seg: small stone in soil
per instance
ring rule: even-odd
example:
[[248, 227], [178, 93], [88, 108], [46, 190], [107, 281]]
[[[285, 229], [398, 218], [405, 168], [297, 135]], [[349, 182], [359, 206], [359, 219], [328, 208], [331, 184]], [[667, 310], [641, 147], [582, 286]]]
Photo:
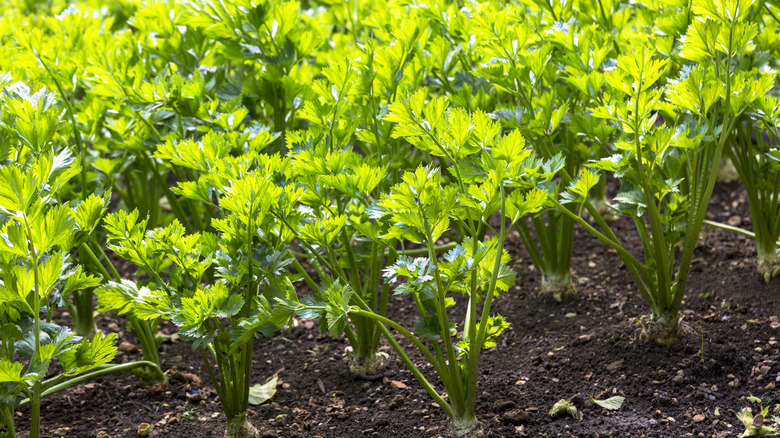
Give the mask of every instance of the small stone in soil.
[[131, 343], [127, 342], [122, 342], [118, 345], [117, 349], [122, 352], [125, 353], [134, 353], [138, 351], [138, 347], [135, 345]]
[[399, 394], [395, 396], [389, 405], [389, 409], [394, 409], [398, 408], [402, 406], [404, 402], [404, 397]]
[[622, 359], [615, 361], [607, 365], [606, 368], [609, 372], [613, 373], [617, 371], [622, 367], [624, 363], [624, 362], [625, 361]]
[[528, 422], [530, 418], [529, 414], [521, 410], [511, 410], [501, 415], [501, 421], [509, 424], [517, 425]]
[[500, 413], [512, 408], [517, 404], [513, 401], [509, 400], [505, 400], [501, 399], [503, 400], [497, 400], [494, 404], [492, 410], [497, 413]]
[[407, 385], [399, 381], [393, 380], [391, 380], [390, 383], [391, 386], [396, 389], [403, 389], [407, 388]]

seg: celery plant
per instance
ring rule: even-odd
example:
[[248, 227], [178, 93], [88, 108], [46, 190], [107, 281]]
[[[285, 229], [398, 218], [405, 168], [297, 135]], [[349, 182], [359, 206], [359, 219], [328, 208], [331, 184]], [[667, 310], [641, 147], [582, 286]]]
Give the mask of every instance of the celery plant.
[[[27, 155], [36, 156], [48, 150], [53, 152], [61, 150], [58, 131], [61, 127], [61, 116], [57, 116], [55, 96], [44, 88], [32, 94], [25, 84], [18, 82], [12, 86], [5, 88], [2, 100], [6, 117], [6, 126], [13, 129], [20, 138], [28, 137], [32, 140], [21, 142], [15, 151], [16, 159], [21, 161]], [[107, 263], [117, 279], [118, 275], [95, 238], [94, 226], [86, 230], [80, 230], [75, 238], [78, 244], [73, 247], [69, 255], [91, 272], [102, 274], [106, 280], [111, 279], [102, 263]], [[57, 302], [67, 307], [73, 319], [77, 336], [94, 335], [94, 321], [93, 288], [84, 288], [67, 295], [57, 297]], [[158, 383], [166, 380], [161, 371], [153, 333], [147, 325], [131, 318], [136, 333], [147, 334], [142, 339], [144, 359], [158, 365], [149, 369], [138, 369], [133, 372], [147, 380]], [[95, 220], [99, 221], [106, 209], [110, 195], [110, 193], [101, 196], [92, 195], [82, 198], [82, 193], [74, 196], [80, 200], [73, 203], [95, 215]], [[55, 195], [55, 200], [73, 196], [72, 179], [70, 184], [61, 188]], [[81, 168], [78, 175], [74, 180], [83, 182], [85, 172]], [[81, 154], [82, 163], [86, 156]], [[67, 111], [74, 111], [71, 105]], [[101, 261], [96, 254], [103, 256]]]
[[[25, 56], [21, 58], [27, 80], [44, 84], [58, 94], [59, 100], [55, 101], [53, 92], [47, 100], [52, 104], [58, 104], [66, 110], [62, 117], [68, 121], [62, 124], [56, 144], [69, 143], [75, 146], [75, 151], [81, 160], [80, 174], [69, 187], [63, 189], [63, 196], [83, 200], [97, 191], [90, 187], [95, 179], [90, 173], [92, 157], [86, 137], [82, 134], [83, 126], [77, 122], [78, 112], [85, 104], [76, 100], [76, 94], [84, 90], [79, 86], [87, 65], [86, 60], [90, 42], [105, 37], [105, 33], [98, 23], [101, 19], [69, 10], [57, 17], [42, 17], [42, 26], [33, 28], [28, 32], [19, 32], [17, 40]], [[90, 288], [75, 293], [65, 301], [79, 336], [93, 335], [96, 330], [93, 315], [93, 293]], [[13, 93], [5, 93], [8, 97], [12, 94], [20, 100], [29, 97], [30, 90], [17, 85]], [[71, 35], [80, 35], [84, 38], [72, 38]], [[102, 191], [102, 187], [98, 187], [98, 192]], [[110, 18], [106, 24], [110, 25]]]
[[[40, 437], [41, 417], [40, 404], [43, 397], [91, 378], [145, 366], [157, 367], [151, 362], [137, 362], [119, 365], [106, 365], [115, 357], [115, 334], [104, 337], [99, 331], [90, 339], [76, 337], [72, 331], [51, 321], [52, 313], [56, 305], [75, 291], [98, 286], [99, 280], [83, 272], [82, 267], [72, 262], [69, 252], [81, 244], [80, 240], [96, 226], [102, 214], [102, 202], [85, 201], [73, 208], [66, 204], [57, 203], [58, 191], [80, 171], [74, 158], [67, 150], [55, 155], [46, 150], [16, 156], [15, 162], [0, 165], [0, 220], [3, 224], [0, 233], [0, 357], [0, 394], [2, 417], [0, 424], [4, 424], [11, 436], [15, 436], [14, 415], [16, 409], [31, 405], [31, 426], [29, 437]], [[37, 137], [18, 123], [15, 130], [18, 140], [47, 147], [47, 142], [36, 143], [46, 137]], [[62, 372], [46, 379], [54, 358], [61, 364]], [[17, 362], [17, 354], [29, 358], [28, 364]], [[83, 376], [76, 376], [91, 370], [98, 370]]]
[[746, 190], [754, 232], [753, 234], [757, 251], [757, 269], [766, 282], [780, 275], [780, 247], [777, 243], [780, 239], [780, 148], [780, 133], [777, 128], [780, 123], [780, 105], [777, 98], [767, 96], [753, 102], [753, 106], [746, 114], [745, 120], [736, 124], [727, 152]]
[[209, 185], [204, 189], [215, 195], [216, 201], [211, 207], [220, 211], [220, 217], [211, 221], [216, 233], [186, 233], [184, 227], [176, 221], [166, 227], [147, 231], [146, 220], [139, 220], [138, 212], [118, 212], [107, 217], [106, 221], [111, 249], [120, 256], [135, 263], [151, 276], [149, 283], [114, 282], [98, 290], [102, 305], [123, 312], [132, 311], [137, 318], [146, 320], [159, 318], [169, 320], [178, 326], [181, 337], [193, 341], [193, 348], [199, 352], [217, 392], [227, 418], [226, 437], [253, 437], [259, 435], [247, 418], [247, 410], [251, 377], [253, 340], [255, 333], [284, 324], [289, 317], [273, 310], [269, 303], [284, 297], [293, 290], [286, 268], [291, 260], [287, 258], [290, 235], [280, 229], [280, 225], [269, 212], [273, 209], [289, 210], [300, 192], [294, 188], [280, 189], [263, 172], [269, 169], [279, 172], [286, 162], [271, 157], [259, 164], [261, 171], [249, 169], [257, 160], [248, 159], [210, 174]]
[[[501, 103], [491, 115], [502, 120], [506, 126], [520, 130], [539, 157], [562, 162], [566, 170], [558, 183], [551, 185], [550, 190], [559, 191], [570, 183], [569, 175], [576, 175], [585, 160], [602, 157], [606, 150], [606, 141], [614, 128], [593, 121], [585, 111], [589, 105], [600, 100], [604, 83], [602, 70], [613, 50], [613, 39], [596, 25], [584, 25], [571, 8], [556, 9], [545, 2], [541, 2], [539, 13], [524, 15], [524, 6], [509, 6], [505, 8], [483, 8], [475, 18], [473, 31], [479, 41], [477, 53], [483, 58], [475, 72], [495, 86]], [[551, 296], [558, 301], [575, 292], [570, 275], [575, 220], [568, 215], [554, 209], [547, 209], [515, 225], [534, 265], [541, 274], [541, 296]], [[603, 183], [593, 191], [600, 204], [605, 205]]]
[[[348, 278], [350, 287], [377, 313], [384, 316], [388, 305], [389, 286], [381, 284], [382, 269], [394, 262], [398, 252], [397, 243], [380, 239], [382, 230], [370, 223], [371, 203], [398, 178], [399, 170], [411, 157], [403, 157], [395, 150], [400, 146], [389, 140], [392, 123], [375, 119], [380, 110], [373, 93], [385, 87], [374, 82], [375, 76], [386, 72], [388, 66], [379, 59], [375, 64], [374, 51], [368, 48], [364, 59], [367, 75], [359, 78], [359, 67], [350, 62], [337, 61], [322, 71], [326, 79], [314, 82], [313, 89], [319, 99], [305, 102], [299, 114], [312, 125], [305, 131], [290, 131], [287, 136], [292, 147], [290, 171], [285, 176], [305, 189], [301, 198], [303, 221], [299, 222], [280, 216], [306, 250], [306, 254], [301, 254], [315, 265], [325, 288], [329, 287], [335, 277]], [[351, 326], [344, 326], [344, 332], [352, 348], [351, 370], [360, 375], [376, 374], [382, 363], [377, 354], [381, 335], [374, 320], [360, 315], [350, 315]], [[359, 136], [366, 142], [357, 144], [363, 155], [352, 150], [351, 142], [361, 124], [366, 132]], [[298, 271], [316, 293], [320, 288], [296, 261]], [[369, 90], [368, 102], [357, 102], [364, 87]], [[316, 259], [314, 251], [330, 263], [323, 267]]]
[[[378, 237], [389, 242], [397, 241], [421, 244], [425, 249], [425, 257], [399, 256], [395, 263], [385, 269], [386, 282], [393, 283], [403, 278], [404, 282], [395, 288], [395, 293], [412, 296], [419, 315], [412, 331], [375, 312], [352, 287], [352, 281], [338, 271], [336, 280], [317, 295], [300, 301], [297, 308], [306, 317], [323, 315], [331, 331], [339, 332], [345, 329], [347, 317], [359, 316], [372, 319], [408, 368], [434, 399], [452, 419], [454, 431], [460, 436], [475, 435], [479, 430], [475, 409], [480, 351], [496, 346], [495, 339], [508, 325], [503, 317], [489, 314], [494, 296], [508, 290], [514, 282], [515, 274], [508, 266], [509, 257], [504, 248], [504, 242], [513, 224], [527, 213], [539, 211], [548, 196], [546, 191], [534, 187], [538, 182], [549, 182], [557, 169], [543, 168], [526, 147], [522, 137], [517, 131], [501, 136], [499, 125], [482, 112], [469, 113], [459, 108], [450, 108], [447, 98], [437, 97], [426, 101], [426, 92], [420, 91], [391, 105], [387, 119], [397, 123], [393, 135], [438, 158], [447, 171], [447, 177], [437, 168], [428, 166], [405, 172], [401, 181], [383, 194], [372, 208], [373, 227], [383, 230]], [[432, 365], [447, 394], [446, 400], [420, 371], [394, 337], [390, 329], [409, 339]], [[437, 255], [437, 242], [456, 222], [469, 233], [464, 242], [442, 256]], [[467, 300], [467, 315], [461, 325], [452, 320], [447, 310], [455, 303], [452, 294], [461, 295]], [[333, 267], [323, 254], [314, 252], [318, 262], [325, 266]], [[493, 235], [483, 239], [478, 238], [482, 225]], [[498, 214], [500, 225], [494, 229], [489, 220]]]
[[[681, 71], [681, 78], [673, 81], [669, 89], [655, 84], [664, 76], [668, 60], [655, 59], [650, 49], [637, 50], [618, 59], [617, 69], [605, 77], [614, 91], [612, 98], [593, 111], [594, 116], [615, 123], [624, 132], [615, 143], [616, 154], [591, 164], [593, 168], [611, 172], [621, 181], [621, 191], [615, 198], [615, 209], [633, 219], [644, 249], [644, 263], [625, 249], [618, 238], [586, 199], [587, 193], [599, 177], [587, 170], [556, 203], [561, 210], [578, 221], [601, 240], [617, 250], [653, 313], [642, 329], [642, 338], [664, 345], [672, 344], [679, 335], [679, 309], [685, 292], [692, 257], [713, 189], [722, 154], [743, 111], [769, 90], [772, 82], [765, 80], [747, 81], [744, 76], [734, 72], [735, 60], [752, 49], [750, 42], [755, 35], [755, 25], [747, 20], [750, 3], [736, 0], [716, 4], [704, 1], [693, 1], [692, 11], [698, 16], [691, 23], [680, 56], [699, 63]], [[583, 203], [597, 220], [600, 230], [588, 224], [561, 204], [570, 202]], [[676, 248], [680, 244], [679, 259]]]

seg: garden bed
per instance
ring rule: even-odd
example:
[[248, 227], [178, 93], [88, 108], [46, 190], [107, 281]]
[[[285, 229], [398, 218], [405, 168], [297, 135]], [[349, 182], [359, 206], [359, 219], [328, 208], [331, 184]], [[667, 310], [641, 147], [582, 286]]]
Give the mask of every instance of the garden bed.
[[[560, 304], [536, 298], [539, 281], [517, 236], [510, 237], [508, 247], [520, 278], [512, 291], [497, 298], [493, 309], [513, 324], [498, 341], [501, 347], [484, 352], [476, 410], [487, 436], [658, 437], [732, 437], [744, 431], [734, 413], [747, 406], [759, 407], [746, 399], [750, 396], [776, 398], [780, 375], [780, 295], [776, 282], [765, 283], [755, 271], [755, 250], [751, 238], [708, 228], [702, 245], [697, 249], [682, 310], [686, 331], [678, 343], [668, 349], [639, 341], [637, 319], [648, 312], [619, 257], [585, 231], [577, 227], [573, 263], [578, 295]], [[264, 437], [435, 437], [448, 435], [450, 420], [427, 395], [389, 348], [382, 348], [391, 356], [381, 379], [363, 380], [350, 374], [346, 342], [323, 336], [313, 322], [300, 321], [293, 329], [255, 341], [253, 381], [260, 384], [276, 373], [279, 378], [278, 392], [268, 403], [250, 408], [250, 419]], [[43, 399], [43, 436], [90, 437], [137, 437], [140, 423], [155, 424], [151, 437], [222, 437], [226, 421], [200, 358], [187, 341], [168, 342], [161, 345], [161, 359], [171, 378], [167, 385], [147, 387], [130, 375], [120, 373]], [[744, 189], [737, 183], [718, 185], [708, 214], [717, 221], [741, 222], [741, 227], [751, 229]], [[104, 313], [96, 318], [103, 332], [118, 332], [120, 342], [135, 342], [122, 317]], [[410, 327], [416, 314], [408, 297], [395, 297], [390, 317]], [[581, 415], [580, 422], [569, 417], [551, 420], [546, 412], [560, 399], [573, 400]], [[621, 409], [611, 413], [589, 402], [589, 397], [602, 398], [617, 394], [627, 397]], [[30, 408], [18, 413], [18, 430], [27, 430]], [[617, 228], [629, 239], [631, 223], [622, 218]], [[118, 355], [117, 362], [140, 358], [140, 352]], [[421, 369], [433, 383], [437, 381], [429, 367]], [[642, 250], [638, 241], [626, 244], [636, 252]], [[424, 363], [420, 356], [411, 355], [417, 364]], [[777, 399], [769, 409], [779, 409]]]

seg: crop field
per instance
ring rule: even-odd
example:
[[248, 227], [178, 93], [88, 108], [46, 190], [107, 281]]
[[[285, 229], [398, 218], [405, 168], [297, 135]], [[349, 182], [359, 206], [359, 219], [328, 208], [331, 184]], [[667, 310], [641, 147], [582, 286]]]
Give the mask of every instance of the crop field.
[[8, 0], [0, 2], [0, 438], [83, 437], [263, 438], [454, 437], [768, 437], [780, 433], [780, 0]]

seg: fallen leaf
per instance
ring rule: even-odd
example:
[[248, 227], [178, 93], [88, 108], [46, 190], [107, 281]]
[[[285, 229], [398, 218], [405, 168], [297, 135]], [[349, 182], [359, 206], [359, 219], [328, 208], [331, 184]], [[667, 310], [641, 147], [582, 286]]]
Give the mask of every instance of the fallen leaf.
[[254, 405], [259, 405], [271, 399], [275, 393], [278, 381], [278, 376], [274, 375], [266, 384], [257, 384], [251, 387], [249, 391], [249, 404]]
[[618, 396], [614, 396], [604, 400], [597, 400], [592, 397], [590, 399], [591, 402], [605, 409], [612, 411], [620, 409], [626, 397]]

